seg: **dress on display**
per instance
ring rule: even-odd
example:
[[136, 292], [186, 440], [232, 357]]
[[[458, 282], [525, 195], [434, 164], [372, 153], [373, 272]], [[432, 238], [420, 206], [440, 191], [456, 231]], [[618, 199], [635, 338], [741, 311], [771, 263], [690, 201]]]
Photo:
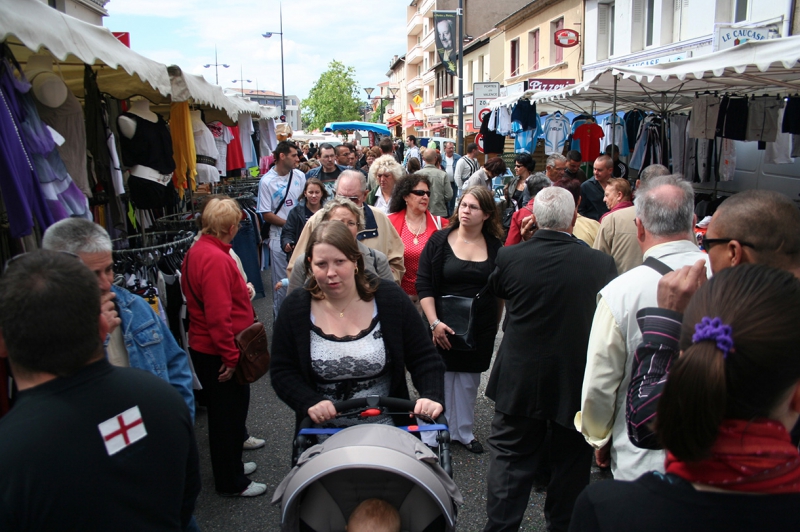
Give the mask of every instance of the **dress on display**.
[[217, 183], [220, 179], [219, 171], [216, 166], [217, 159], [220, 155], [213, 135], [207, 126], [203, 123], [199, 112], [192, 112], [191, 117], [192, 128], [195, 144], [197, 176], [197, 184], [212, 183]]
[[[134, 135], [130, 139], [123, 135], [119, 138], [123, 164], [132, 170], [128, 182], [131, 201], [137, 209], [159, 208], [164, 206], [167, 198], [168, 187], [171, 182], [171, 175], [176, 168], [173, 154], [171, 134], [163, 117], [157, 114], [157, 122], [152, 122], [130, 112], [121, 114], [117, 121], [123, 117], [133, 120], [136, 124]], [[137, 171], [149, 174], [140, 176], [135, 175]], [[140, 167], [148, 167], [152, 172]]]

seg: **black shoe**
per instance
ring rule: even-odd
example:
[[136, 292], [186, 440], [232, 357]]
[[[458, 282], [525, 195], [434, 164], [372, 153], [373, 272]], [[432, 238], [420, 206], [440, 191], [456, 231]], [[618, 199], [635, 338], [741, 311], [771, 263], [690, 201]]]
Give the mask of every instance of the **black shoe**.
[[464, 448], [471, 452], [476, 454], [480, 454], [484, 452], [484, 449], [478, 440], [474, 438], [470, 443], [466, 444], [462, 444]]

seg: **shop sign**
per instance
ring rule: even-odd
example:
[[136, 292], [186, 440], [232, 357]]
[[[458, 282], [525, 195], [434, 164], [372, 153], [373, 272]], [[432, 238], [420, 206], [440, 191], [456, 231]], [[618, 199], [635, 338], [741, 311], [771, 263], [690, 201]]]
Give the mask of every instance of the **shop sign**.
[[445, 118], [441, 116], [431, 116], [426, 120], [428, 120], [428, 124], [439, 124], [443, 122], [444, 122]]
[[570, 29], [562, 29], [554, 32], [554, 43], [556, 46], [563, 47], [567, 48], [576, 46], [580, 42], [579, 38], [579, 34], [577, 31]]
[[715, 50], [723, 50], [731, 48], [747, 42], [758, 42], [768, 40], [770, 31], [768, 27], [738, 28], [724, 26], [717, 26], [715, 30], [715, 40], [716, 46]]
[[394, 109], [389, 108], [388, 110], [387, 108], [387, 114], [391, 115], [395, 113]]
[[476, 99], [494, 99], [499, 97], [500, 86], [500, 82], [477, 82], [473, 84], [473, 97]]
[[681, 53], [674, 55], [647, 59], [626, 65], [627, 67], [631, 67], [652, 66], [664, 63], [668, 63], [683, 60], [690, 56], [686, 53]]
[[472, 106], [473, 104], [473, 96], [474, 95], [470, 94], [469, 95], [465, 95], [462, 100], [462, 105], [466, 107], [468, 106]]
[[453, 100], [443, 100], [441, 106], [442, 104], [442, 113], [447, 114], [452, 114], [454, 113], [455, 101]]
[[528, 80], [528, 90], [535, 91], [553, 91], [562, 89], [575, 84], [575, 79], [540, 79], [532, 78]]
[[526, 89], [526, 84], [525, 80], [520, 82], [516, 83], [506, 86], [500, 88], [500, 97], [505, 97], [511, 95], [524, 93]]

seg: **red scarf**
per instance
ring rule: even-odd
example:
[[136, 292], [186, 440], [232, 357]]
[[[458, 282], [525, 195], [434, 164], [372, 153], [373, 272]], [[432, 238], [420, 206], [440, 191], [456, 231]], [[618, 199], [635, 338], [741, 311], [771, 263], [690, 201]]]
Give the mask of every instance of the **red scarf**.
[[784, 425], [778, 422], [766, 419], [761, 419], [750, 422], [742, 420], [726, 420], [722, 424], [710, 458], [699, 462], [683, 462], [668, 452], [666, 460], [666, 472], [676, 475], [686, 480], [727, 490], [760, 493], [800, 493], [800, 454], [793, 444]]
[[631, 201], [621, 201], [610, 210], [602, 215], [600, 220], [602, 221], [605, 217], [612, 213], [622, 209], [635, 206]]

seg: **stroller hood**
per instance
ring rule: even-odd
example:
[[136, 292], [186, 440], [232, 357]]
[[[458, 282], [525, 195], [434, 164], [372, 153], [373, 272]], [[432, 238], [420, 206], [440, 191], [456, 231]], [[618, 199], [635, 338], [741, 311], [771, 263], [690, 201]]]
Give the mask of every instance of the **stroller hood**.
[[310, 448], [302, 454], [297, 464], [276, 489], [271, 503], [281, 505], [282, 531], [298, 530], [300, 519], [317, 531], [344, 531], [348, 516], [359, 503], [369, 498], [381, 498], [391, 503], [400, 512], [403, 530], [423, 530], [434, 520], [443, 516], [446, 530], [455, 530], [456, 512], [455, 504], [463, 504], [463, 499], [456, 485], [439, 465], [436, 455], [412, 434], [388, 425], [369, 424], [353, 426], [333, 435], [324, 442]]

